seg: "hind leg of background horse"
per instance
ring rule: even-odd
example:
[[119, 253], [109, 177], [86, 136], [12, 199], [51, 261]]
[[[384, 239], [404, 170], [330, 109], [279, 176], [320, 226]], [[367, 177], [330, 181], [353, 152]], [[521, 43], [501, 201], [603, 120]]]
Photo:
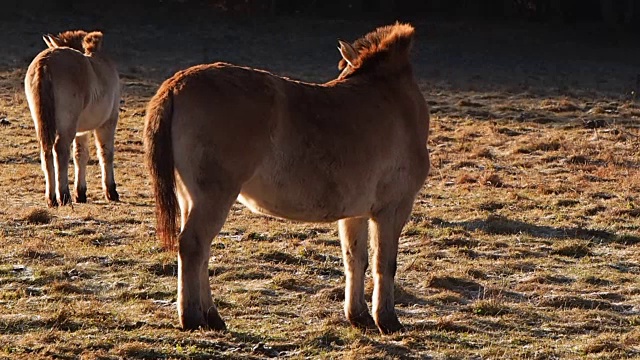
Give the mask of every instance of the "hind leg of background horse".
[[365, 273], [368, 263], [367, 245], [368, 239], [368, 218], [349, 218], [339, 220], [338, 225], [346, 278], [344, 311], [346, 317], [351, 324], [355, 327], [363, 329], [375, 329], [376, 325], [373, 319], [369, 313], [365, 299], [364, 287]]
[[210, 246], [213, 239], [223, 226], [230, 208], [237, 196], [223, 195], [218, 193], [200, 196], [193, 205], [184, 226], [178, 238], [178, 298], [177, 303], [180, 322], [183, 329], [196, 329], [202, 327], [208, 327], [215, 330], [226, 330], [226, 325], [218, 313], [212, 299], [208, 273], [208, 263], [210, 255]]
[[394, 305], [394, 281], [397, 265], [398, 242], [401, 231], [411, 211], [413, 199], [407, 199], [400, 204], [383, 209], [373, 216], [370, 224], [371, 228], [371, 244], [373, 252], [373, 262], [372, 270], [374, 282], [374, 289], [372, 299], [372, 310], [374, 319], [381, 333], [386, 334], [401, 330], [402, 326], [397, 317]]
[[45, 151], [41, 149], [41, 165], [43, 172], [45, 176], [45, 196], [47, 203], [49, 207], [55, 207], [59, 205], [57, 200], [56, 193], [56, 181], [54, 161], [53, 155], [52, 151]]
[[119, 201], [119, 195], [116, 189], [116, 184], [114, 174], [114, 168], [113, 164], [114, 160], [114, 141], [117, 119], [117, 115], [114, 119], [109, 120], [103, 125], [94, 131], [97, 151], [101, 167], [102, 175], [102, 184], [106, 199], [112, 201]]
[[54, 144], [54, 153], [53, 153], [55, 168], [57, 186], [56, 193], [58, 200], [61, 205], [66, 205], [71, 203], [71, 197], [69, 189], [68, 172], [69, 165], [71, 144], [73, 140], [73, 136], [68, 136], [63, 133], [59, 133]]
[[76, 136], [73, 144], [74, 164], [75, 175], [74, 178], [74, 201], [78, 203], [86, 203], [87, 200], [86, 195], [87, 186], [86, 185], [86, 168], [89, 157], [89, 151], [88, 147], [89, 141], [89, 133]]

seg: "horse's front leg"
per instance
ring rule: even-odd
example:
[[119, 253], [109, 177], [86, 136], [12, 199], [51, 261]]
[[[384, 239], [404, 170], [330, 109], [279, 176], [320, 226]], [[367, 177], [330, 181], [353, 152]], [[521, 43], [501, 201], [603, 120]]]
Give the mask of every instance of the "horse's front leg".
[[345, 270], [346, 283], [345, 288], [345, 298], [344, 309], [345, 315], [349, 322], [355, 327], [363, 329], [375, 329], [376, 326], [373, 319], [369, 313], [365, 299], [364, 286], [365, 274], [368, 263], [367, 245], [368, 239], [368, 218], [349, 218], [340, 220], [338, 224]]
[[86, 194], [87, 189], [86, 182], [86, 168], [89, 157], [89, 151], [88, 146], [90, 133], [85, 133], [75, 137], [73, 145], [74, 153], [74, 167], [75, 171], [74, 184], [74, 201], [78, 203], [86, 203], [87, 199]]
[[413, 197], [393, 206], [389, 206], [378, 212], [372, 218], [370, 240], [373, 252], [373, 264], [372, 269], [374, 284], [374, 289], [372, 299], [372, 306], [373, 318], [381, 333], [386, 334], [398, 331], [403, 328], [396, 315], [394, 304], [394, 279], [397, 268], [397, 257], [399, 237], [412, 208]]
[[118, 117], [117, 110], [113, 110], [115, 114], [100, 127], [94, 131], [97, 151], [101, 167], [102, 177], [102, 186], [107, 200], [112, 201], [119, 201], [119, 195], [116, 189], [116, 185], [114, 173], [114, 148], [115, 134]]

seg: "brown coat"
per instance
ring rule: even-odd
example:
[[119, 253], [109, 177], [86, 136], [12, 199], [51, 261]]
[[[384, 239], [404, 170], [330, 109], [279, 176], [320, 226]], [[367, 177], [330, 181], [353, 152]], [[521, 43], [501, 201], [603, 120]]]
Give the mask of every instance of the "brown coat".
[[[76, 198], [80, 201], [86, 201], [86, 185], [84, 173], [88, 156], [87, 144], [88, 136], [84, 133], [95, 129], [98, 143], [98, 153], [103, 161], [103, 184], [108, 199], [117, 200], [112, 166], [113, 138], [118, 116], [120, 93], [119, 78], [115, 66], [102, 50], [102, 32], [67, 31], [57, 36], [45, 36], [44, 40], [48, 47], [37, 55], [29, 66], [25, 79], [25, 91], [41, 147], [42, 164], [47, 183], [46, 196], [50, 206], [58, 205], [58, 200], [64, 204], [70, 201], [68, 186], [67, 172], [71, 142], [75, 142], [78, 153], [76, 157]], [[55, 173], [53, 153], [57, 155], [59, 172]]]
[[[189, 328], [207, 323], [215, 328], [225, 326], [218, 315], [211, 317], [212, 302], [202, 269], [189, 267], [208, 258], [210, 242], [223, 225], [230, 207], [236, 199], [256, 212], [288, 219], [311, 222], [341, 221], [345, 258], [353, 256], [348, 247], [357, 241], [349, 238], [349, 219], [370, 219], [375, 262], [374, 271], [380, 271], [379, 299], [374, 301], [374, 319], [382, 332], [396, 331], [400, 325], [393, 309], [392, 291], [398, 236], [410, 212], [414, 199], [429, 172], [429, 158], [426, 146], [429, 127], [428, 108], [414, 78], [408, 55], [415, 30], [409, 25], [397, 24], [376, 30], [351, 45], [341, 42], [341, 76], [325, 84], [313, 84], [290, 80], [263, 71], [221, 63], [195, 66], [178, 73], [163, 83], [148, 107], [145, 129], [145, 142], [147, 161], [154, 187], [159, 235], [169, 248], [174, 244], [177, 207], [182, 213], [179, 241], [179, 311], [183, 326]], [[356, 326], [373, 324], [370, 316], [357, 319], [355, 312], [362, 312], [363, 295], [356, 289], [353, 294], [355, 305], [346, 305], [347, 316]], [[367, 264], [359, 261], [353, 266], [359, 269]]]

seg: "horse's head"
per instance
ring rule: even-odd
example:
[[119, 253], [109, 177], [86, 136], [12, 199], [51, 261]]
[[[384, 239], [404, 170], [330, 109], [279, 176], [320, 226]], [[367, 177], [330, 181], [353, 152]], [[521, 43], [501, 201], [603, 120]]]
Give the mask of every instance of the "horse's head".
[[415, 31], [412, 25], [396, 23], [397, 24], [381, 27], [357, 40], [352, 44], [339, 40], [339, 45], [338, 50], [340, 51], [342, 58], [337, 66], [341, 72], [338, 79], [344, 79], [358, 74], [376, 72], [374, 73], [385, 74], [396, 73], [403, 70], [410, 69], [409, 55]]
[[73, 31], [67, 31], [54, 36], [55, 35], [44, 35], [43, 39], [48, 48], [69, 47], [88, 55], [92, 54], [101, 50], [103, 34], [99, 31], [88, 32], [81, 30], [77, 30]]

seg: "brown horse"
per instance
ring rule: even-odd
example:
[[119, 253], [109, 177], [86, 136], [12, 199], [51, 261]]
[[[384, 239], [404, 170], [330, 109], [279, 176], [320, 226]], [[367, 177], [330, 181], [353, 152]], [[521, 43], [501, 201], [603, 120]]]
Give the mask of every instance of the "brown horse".
[[120, 96], [119, 76], [114, 64], [102, 51], [102, 32], [68, 31], [54, 37], [50, 35], [43, 38], [48, 47], [37, 55], [28, 68], [25, 80], [25, 91], [40, 144], [41, 154], [41, 162], [46, 184], [45, 196], [50, 207], [69, 203], [71, 199], [68, 181], [68, 171], [71, 142], [74, 146], [75, 188], [75, 202], [86, 202], [86, 167], [89, 157], [89, 142], [90, 130], [94, 131], [95, 139], [102, 170], [103, 187], [107, 200], [119, 201], [113, 170], [114, 138], [118, 116]]
[[[346, 273], [345, 314], [350, 323], [359, 328], [377, 328], [384, 334], [402, 329], [394, 308], [394, 280], [399, 237], [429, 170], [429, 154], [426, 145], [429, 127], [428, 108], [414, 77], [409, 59], [414, 30], [410, 25], [396, 24], [375, 30], [351, 45], [340, 41], [341, 60], [339, 66], [342, 71], [338, 78], [325, 84], [313, 84], [290, 80], [263, 71], [221, 63], [195, 66], [177, 73], [163, 83], [148, 105], [144, 134], [146, 155], [156, 199], [157, 231], [166, 246], [173, 247], [176, 239], [176, 217], [179, 206], [181, 214], [181, 230], [178, 237], [178, 314], [183, 328], [190, 329], [206, 326], [216, 329], [226, 329], [212, 301], [208, 272], [211, 242], [223, 226], [231, 206], [237, 199], [256, 213], [307, 222], [338, 222]], [[368, 238], [372, 249], [374, 287], [371, 317], [365, 301], [364, 287]]]

